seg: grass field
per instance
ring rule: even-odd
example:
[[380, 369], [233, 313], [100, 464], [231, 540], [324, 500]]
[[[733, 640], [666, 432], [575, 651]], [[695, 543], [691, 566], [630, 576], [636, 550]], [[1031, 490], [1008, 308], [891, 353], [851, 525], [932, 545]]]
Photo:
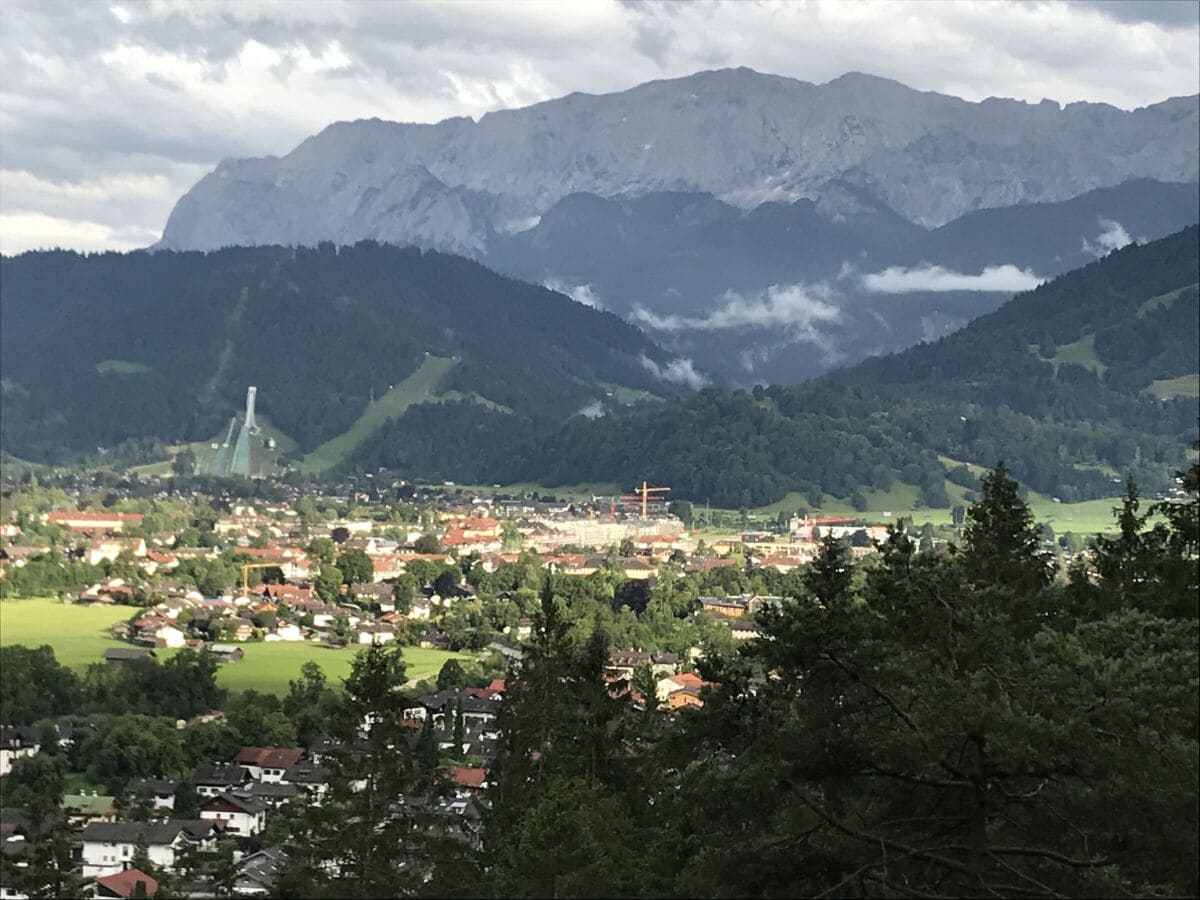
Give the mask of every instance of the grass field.
[[[825, 495], [819, 509], [813, 508], [805, 494], [791, 492], [779, 501], [749, 510], [750, 517], [759, 519], [774, 518], [782, 511], [790, 513], [800, 508], [808, 509], [812, 515], [853, 515], [882, 522], [894, 521], [901, 516], [911, 516], [915, 524], [950, 525], [951, 509], [912, 509], [913, 503], [919, 495], [917, 487], [897, 481], [888, 492], [864, 490], [863, 495], [867, 502], [866, 510], [858, 513], [848, 501]], [[1030, 491], [1028, 501], [1036, 521], [1048, 523], [1057, 534], [1072, 531], [1083, 535], [1114, 531], [1113, 508], [1120, 505], [1120, 497], [1105, 498], [1077, 503], [1056, 503], [1049, 497]], [[964, 496], [965, 488], [947, 481], [945, 487], [953, 505], [969, 505]], [[978, 477], [986, 473], [983, 467], [968, 464], [968, 468]], [[940, 462], [950, 467], [961, 465], [958, 461], [942, 456]], [[724, 511], [726, 516], [735, 515], [736, 511]]]
[[370, 404], [346, 432], [322, 444], [306, 456], [300, 465], [303, 472], [319, 472], [333, 467], [342, 461], [388, 419], [400, 416], [409, 406], [438, 399], [438, 388], [444, 378], [457, 363], [452, 359], [432, 356], [425, 359], [414, 373], [388, 390], [385, 394]]
[[[105, 648], [130, 646], [108, 636], [107, 629], [114, 623], [128, 618], [136, 608], [123, 606], [89, 607], [63, 603], [50, 599], [0, 601], [0, 645], [19, 644], [30, 646], [51, 645], [59, 662], [75, 669], [82, 669], [94, 662], [99, 662]], [[304, 662], [311, 660], [319, 662], [332, 684], [338, 684], [349, 672], [356, 648], [334, 649], [310, 643], [274, 642], [241, 644], [246, 654], [242, 661], [222, 666], [217, 679], [221, 685], [232, 690], [253, 689], [268, 693], [286, 694], [289, 680], [297, 677]], [[416, 680], [435, 675], [449, 657], [467, 661], [472, 655], [407, 646], [404, 651], [409, 679]], [[159, 657], [168, 656], [175, 651], [159, 650]]]
[[1158, 380], [1151, 383], [1145, 390], [1160, 400], [1169, 399], [1176, 397], [1200, 397], [1200, 374], [1190, 374], [1171, 379]]
[[1198, 286], [1194, 283], [1151, 298], [1140, 305], [1136, 317], [1141, 318], [1155, 309], [1161, 307], [1168, 306], [1176, 300], [1183, 292]]
[[106, 359], [96, 364], [95, 369], [100, 374], [117, 374], [130, 375], [143, 374], [149, 372], [150, 368], [144, 364], [126, 360], [114, 359]]
[[1085, 535], [1114, 531], [1116, 527], [1112, 509], [1121, 505], [1121, 499], [1117, 497], [1100, 499], [1075, 503], [1054, 503], [1052, 499], [1031, 491], [1028, 500], [1036, 522], [1047, 522], [1057, 535], [1069, 531]]
[[1048, 360], [1054, 365], [1056, 373], [1059, 366], [1065, 364], [1074, 364], [1090, 369], [1101, 377], [1107, 368], [1099, 359], [1094, 346], [1095, 340], [1095, 334], [1088, 334], [1079, 340], [1072, 343], [1059, 346], [1054, 357]]
[[21, 644], [34, 647], [48, 644], [53, 647], [57, 661], [72, 668], [80, 669], [100, 660], [102, 652], [109, 647], [129, 646], [113, 638], [108, 631], [112, 624], [127, 619], [136, 611], [135, 607], [117, 605], [92, 607], [67, 604], [51, 599], [25, 599], [0, 601], [0, 645]]

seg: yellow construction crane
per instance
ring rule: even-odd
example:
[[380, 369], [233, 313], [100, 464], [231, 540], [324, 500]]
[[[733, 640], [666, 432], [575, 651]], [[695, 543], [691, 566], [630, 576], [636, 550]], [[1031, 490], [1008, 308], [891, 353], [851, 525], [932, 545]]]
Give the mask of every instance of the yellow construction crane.
[[242, 596], [245, 597], [249, 594], [248, 576], [251, 569], [260, 569], [279, 568], [281, 563], [275, 562], [271, 563], [245, 564], [242, 565]]
[[635, 486], [633, 494], [622, 496], [621, 500], [626, 503], [635, 503], [640, 501], [641, 509], [641, 517], [643, 520], [647, 518], [648, 502], [652, 494], [670, 492], [670, 487], [652, 487], [644, 480], [640, 486]]

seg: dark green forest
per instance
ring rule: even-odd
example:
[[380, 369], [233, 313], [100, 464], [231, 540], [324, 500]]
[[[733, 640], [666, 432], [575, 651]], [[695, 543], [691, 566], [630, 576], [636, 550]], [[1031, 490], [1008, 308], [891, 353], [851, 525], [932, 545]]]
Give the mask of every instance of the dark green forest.
[[[1002, 458], [1022, 484], [1070, 502], [1113, 494], [1112, 471], [1131, 473], [1150, 491], [1164, 488], [1195, 433], [1199, 411], [1195, 395], [1161, 400], [1144, 391], [1153, 381], [1200, 372], [1199, 231], [1194, 227], [1145, 246], [1132, 245], [1018, 297], [951, 336], [800, 385], [729, 392], [710, 389], [671, 404], [646, 404], [631, 412], [590, 420], [577, 417], [551, 436], [535, 435], [464, 406], [412, 409], [361, 451], [362, 466], [394, 465], [403, 470], [464, 480], [536, 481], [550, 485], [609, 480], [632, 483], [644, 477], [671, 485], [679, 495], [730, 507], [766, 504], [793, 490], [851, 497], [862, 485], [886, 490], [896, 478], [920, 486], [928, 506], [945, 506], [944, 476], [938, 454], [987, 467]], [[1082, 341], [1095, 347], [1091, 366], [1053, 361], [1059, 350]], [[474, 452], [452, 447], [451, 435], [468, 435], [473, 427], [501, 439]]]
[[640, 357], [663, 363], [663, 352], [638, 331], [610, 314], [590, 309], [546, 289], [509, 279], [460, 257], [365, 242], [349, 248], [232, 248], [211, 253], [140, 252], [85, 255], [63, 251], [31, 253], [0, 260], [0, 387], [4, 408], [0, 444], [10, 454], [37, 462], [72, 462], [123, 442], [208, 440], [243, 406], [247, 385], [258, 386], [259, 412], [306, 450], [345, 431], [371, 400], [415, 371], [426, 354], [459, 359], [439, 389], [479, 395], [534, 423], [557, 423], [589, 403], [605, 400], [608, 383], [668, 396], [674, 389], [648, 372]]

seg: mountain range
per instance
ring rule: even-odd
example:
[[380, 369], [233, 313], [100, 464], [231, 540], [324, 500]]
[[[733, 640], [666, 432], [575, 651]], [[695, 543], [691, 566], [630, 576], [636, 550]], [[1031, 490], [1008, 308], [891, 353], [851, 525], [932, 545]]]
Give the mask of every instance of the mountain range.
[[528, 107], [425, 125], [370, 120], [332, 124], [282, 157], [224, 161], [180, 199], [167, 222], [158, 248], [209, 249], [230, 245], [348, 243], [369, 239], [467, 254], [502, 272], [563, 290], [581, 303], [607, 308], [637, 325], [674, 353], [690, 357], [718, 383], [795, 382], [866, 357], [942, 336], [1024, 289], [1135, 239], [1152, 240], [1197, 221], [1200, 97], [1173, 98], [1132, 112], [1097, 103], [1028, 103], [992, 98], [977, 104], [853, 72], [820, 86], [742, 68], [654, 82], [610, 95], [574, 94]]

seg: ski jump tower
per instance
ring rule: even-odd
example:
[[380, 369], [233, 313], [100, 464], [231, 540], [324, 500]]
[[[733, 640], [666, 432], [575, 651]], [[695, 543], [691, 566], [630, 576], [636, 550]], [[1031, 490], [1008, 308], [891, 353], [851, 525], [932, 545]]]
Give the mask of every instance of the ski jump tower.
[[226, 437], [215, 458], [212, 467], [212, 475], [230, 475], [248, 477], [252, 474], [251, 447], [251, 438], [261, 433], [255, 419], [256, 386], [249, 386], [247, 393], [246, 406], [240, 430], [230, 453], [230, 443], [237, 420], [236, 415], [231, 421]]

